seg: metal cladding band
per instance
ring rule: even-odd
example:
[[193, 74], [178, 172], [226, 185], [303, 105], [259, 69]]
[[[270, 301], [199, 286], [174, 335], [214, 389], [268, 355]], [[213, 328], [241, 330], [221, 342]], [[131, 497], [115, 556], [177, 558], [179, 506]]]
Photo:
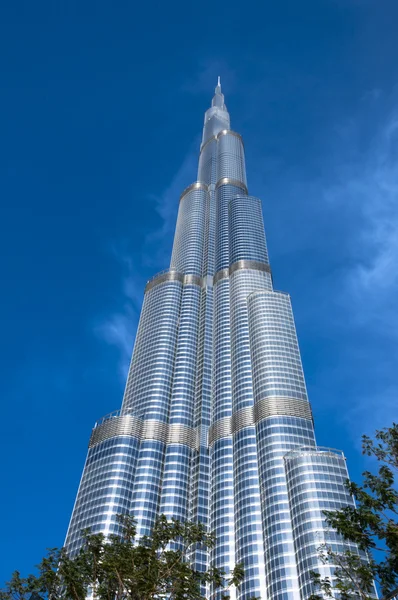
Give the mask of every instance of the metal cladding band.
[[230, 275], [236, 271], [246, 269], [258, 270], [267, 272], [271, 274], [271, 269], [269, 264], [263, 263], [258, 261], [250, 260], [239, 260], [231, 265], [229, 269]]
[[225, 130], [220, 131], [217, 135], [218, 136], [215, 136], [217, 140], [222, 136], [225, 135], [231, 135], [236, 137], [240, 139], [243, 144], [242, 136], [238, 133], [234, 131], [225, 129]]
[[284, 456], [284, 461], [294, 460], [302, 457], [309, 456], [324, 456], [324, 455], [336, 458], [345, 460], [345, 456], [343, 451], [333, 448], [318, 446], [313, 447], [311, 446], [302, 446], [289, 451]]
[[219, 280], [224, 279], [229, 277], [229, 268], [224, 268], [226, 269], [222, 269], [215, 274], [213, 280], [213, 284], [215, 285]]
[[119, 415], [106, 420], [102, 423], [93, 429], [89, 444], [89, 449], [106, 440], [114, 437], [129, 436], [142, 440], [146, 440], [151, 439], [171, 444], [182, 444], [187, 445], [194, 449], [198, 448], [199, 435], [197, 430], [191, 427], [180, 424], [167, 424], [160, 421], [152, 420], [143, 421], [138, 418], [131, 415]]
[[151, 439], [166, 442], [168, 434], [168, 429], [167, 424], [161, 421], [155, 420], [148, 420], [143, 422], [142, 426], [141, 439]]
[[205, 287], [207, 283], [207, 278], [203, 278], [193, 274], [187, 274], [185, 275], [176, 271], [166, 271], [168, 272], [163, 272], [156, 276], [152, 279], [147, 282], [145, 289], [145, 293], [146, 293], [158, 285], [163, 283], [167, 281], [177, 281], [185, 285], [197, 285], [201, 287]]
[[286, 416], [286, 415], [305, 419], [313, 421], [313, 417], [310, 404], [308, 401], [284, 397], [269, 397], [259, 400], [254, 406], [254, 420], [256, 423], [268, 417], [277, 415]]
[[254, 425], [253, 411], [253, 407], [249, 406], [250, 407], [245, 407], [239, 410], [234, 412], [231, 418], [231, 429], [233, 434], [238, 432], [246, 427]]
[[213, 282], [214, 286], [218, 281], [227, 278], [236, 271], [241, 270], [247, 269], [265, 271], [263, 272], [271, 273], [271, 268], [268, 264], [256, 261], [248, 260], [239, 260], [232, 265], [228, 268], [222, 269], [217, 272], [214, 276]]
[[192, 274], [188, 274], [184, 276], [184, 282], [183, 280], [184, 285], [196, 285], [202, 287], [203, 287], [207, 284], [204, 282], [204, 278], [201, 277], [197, 275]]
[[136, 417], [129, 415], [125, 415], [121, 416], [115, 416], [108, 419], [93, 429], [89, 443], [89, 449], [107, 439], [118, 436], [129, 436], [141, 438], [142, 421]]
[[167, 271], [161, 273], [153, 278], [147, 282], [145, 289], [145, 293], [149, 291], [156, 286], [164, 282], [169, 281], [178, 281], [183, 284], [184, 280], [184, 275], [176, 271]]
[[[209, 285], [209, 278], [207, 277], [203, 278], [196, 275], [190, 274], [185, 275], [176, 271], [168, 271], [161, 273], [150, 280], [148, 282], [145, 288], [145, 293], [149, 291], [158, 285], [167, 281], [178, 281], [184, 285], [197, 285], [201, 287], [205, 287]], [[271, 269], [268, 264], [250, 260], [240, 260], [229, 267], [221, 270], [216, 273], [213, 279], [214, 286], [219, 280], [227, 278], [236, 271], [247, 269], [258, 270], [271, 273]]]
[[238, 180], [227, 177], [224, 177], [217, 182], [215, 187], [216, 189], [223, 185], [232, 185], [241, 188], [247, 195], [248, 191], [248, 190], [245, 184], [242, 182]]
[[240, 134], [236, 132], [231, 130], [226, 129], [221, 131], [218, 134], [211, 137], [201, 146], [200, 151], [201, 153], [207, 145], [212, 142], [219, 139], [220, 136], [229, 134], [230, 135], [234, 136], [240, 139], [243, 145], [243, 140], [241, 135]]
[[207, 192], [208, 188], [207, 184], [197, 181], [192, 184], [183, 190], [183, 191], [180, 197], [180, 203], [186, 195], [190, 192], [194, 190], [203, 190]]
[[179, 424], [170, 424], [168, 427], [167, 443], [172, 444], [183, 444], [195, 449], [199, 448], [199, 437], [198, 430], [185, 425]]
[[213, 424], [209, 429], [208, 438], [208, 444], [211, 445], [217, 440], [228, 436], [232, 434], [231, 425], [231, 417], [225, 417], [220, 419]]
[[237, 411], [230, 417], [226, 417], [217, 421], [210, 427], [208, 440], [209, 446], [219, 439], [237, 433], [243, 428], [255, 425], [265, 419], [272, 416], [288, 416], [302, 418], [311, 421], [313, 420], [311, 409], [309, 402], [285, 397], [269, 397], [261, 400], [252, 407], [246, 407]]
[[202, 152], [206, 146], [212, 142], [216, 141], [217, 140], [217, 136], [215, 135], [211, 137], [200, 147], [200, 152]]

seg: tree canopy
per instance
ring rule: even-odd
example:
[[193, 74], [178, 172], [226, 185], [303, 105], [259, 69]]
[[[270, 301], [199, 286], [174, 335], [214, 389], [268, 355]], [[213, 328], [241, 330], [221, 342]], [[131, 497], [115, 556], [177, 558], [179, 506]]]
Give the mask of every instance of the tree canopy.
[[131, 516], [117, 516], [122, 535], [112, 535], [106, 538], [103, 534], [92, 534], [88, 531], [84, 531], [84, 542], [80, 551], [74, 558], [70, 558], [64, 549], [51, 549], [37, 567], [39, 573], [23, 578], [17, 570], [0, 594], [0, 600], [34, 600], [39, 597], [49, 600], [86, 600], [88, 591], [94, 600], [150, 600], [166, 596], [171, 600], [202, 600], [205, 586], [211, 585], [224, 591], [225, 597], [228, 597], [228, 588], [233, 585], [239, 586], [243, 579], [243, 567], [238, 563], [228, 579], [222, 570], [212, 567], [203, 572], [193, 569], [188, 559], [189, 553], [199, 545], [208, 549], [214, 546], [214, 537], [207, 533], [204, 525], [190, 522], [168, 521], [165, 516], [159, 517], [150, 536], [144, 537], [137, 541], [135, 521]]

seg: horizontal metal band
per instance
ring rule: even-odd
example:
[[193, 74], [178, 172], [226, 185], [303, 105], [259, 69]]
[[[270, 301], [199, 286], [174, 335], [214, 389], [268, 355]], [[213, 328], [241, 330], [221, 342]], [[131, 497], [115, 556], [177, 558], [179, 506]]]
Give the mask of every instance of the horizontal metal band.
[[184, 274], [184, 279], [183, 284], [186, 285], [197, 285], [201, 287], [205, 287], [204, 278], [201, 277], [197, 275], [191, 274], [186, 274], [185, 276]]
[[115, 415], [110, 418], [105, 420], [93, 429], [89, 444], [89, 449], [106, 440], [114, 437], [129, 436], [134, 437], [140, 440], [154, 440], [172, 444], [182, 444], [197, 449], [199, 445], [199, 437], [197, 429], [181, 424], [169, 424], [156, 420], [142, 420], [131, 415]]
[[221, 438], [226, 437], [232, 434], [231, 425], [231, 417], [225, 417], [220, 419], [213, 424], [209, 429], [208, 438], [208, 444], [211, 445], [216, 441]]
[[253, 412], [253, 406], [248, 406], [250, 407], [245, 407], [233, 413], [231, 420], [231, 429], [233, 434], [238, 432], [246, 427], [254, 425]]
[[303, 446], [289, 451], [283, 458], [286, 461], [292, 460], [306, 456], [323, 456], [332, 457], [338, 460], [346, 460], [343, 451], [336, 449], [327, 447], [317, 446]]
[[242, 136], [238, 133], [232, 130], [228, 130], [226, 129], [221, 131], [216, 135], [217, 140], [222, 136], [227, 135], [231, 135], [237, 137], [243, 144]]
[[254, 406], [254, 419], [256, 423], [270, 416], [275, 416], [279, 415], [284, 416], [290, 416], [312, 420], [313, 418], [310, 404], [308, 401], [285, 397], [269, 397], [256, 402]]
[[191, 447], [192, 448], [199, 448], [198, 430], [185, 425], [179, 424], [170, 424], [168, 427], [167, 443], [172, 444], [183, 444]]
[[253, 292], [250, 293], [248, 297], [248, 301], [249, 303], [254, 301], [257, 296], [266, 295], [281, 295], [290, 298], [290, 294], [286, 292], [273, 289], [275, 290], [257, 290]]
[[229, 268], [225, 268], [218, 271], [214, 276], [213, 283], [216, 284], [219, 280], [227, 278], [236, 271], [245, 269], [250, 270], [257, 270], [269, 273], [271, 273], [271, 269], [270, 265], [258, 261], [246, 260], [241, 260], [232, 264]]
[[253, 406], [245, 407], [233, 413], [232, 417], [226, 417], [217, 421], [210, 426], [209, 433], [208, 442], [210, 446], [219, 439], [235, 434], [247, 427], [255, 425], [260, 422], [269, 417], [276, 416], [285, 416], [302, 418], [308, 420], [312, 420], [312, 414], [309, 402], [292, 398], [282, 397], [271, 397], [260, 400]]
[[200, 182], [197, 181], [192, 184], [183, 190], [183, 191], [180, 197], [180, 201], [190, 192], [194, 190], [202, 190], [207, 191], [208, 187], [207, 184]]
[[229, 268], [225, 268], [218, 271], [214, 276], [213, 281], [214, 286], [219, 280], [224, 279], [229, 277]]
[[217, 136], [215, 135], [208, 139], [205, 143], [201, 145], [200, 150], [200, 154], [208, 144], [212, 142], [217, 140]]
[[167, 281], [177, 281], [184, 285], [196, 285], [200, 287], [206, 287], [207, 279], [194, 274], [185, 274], [175, 271], [169, 270], [171, 271], [162, 272], [147, 282], [145, 289], [145, 293], [149, 291], [158, 285]]
[[159, 441], [166, 442], [168, 434], [168, 427], [166, 423], [159, 421], [153, 420], [142, 421], [141, 440], [151, 439]]
[[184, 282], [184, 274], [180, 273], [176, 271], [167, 271], [159, 274], [152, 279], [147, 282], [145, 289], [145, 293], [147, 292], [156, 286], [167, 281], [178, 281], [183, 284]]
[[138, 438], [141, 438], [142, 421], [136, 417], [129, 415], [119, 416], [113, 416], [94, 428], [89, 442], [89, 449], [107, 439], [118, 436], [130, 436]]
[[224, 177], [217, 182], [215, 188], [216, 189], [223, 185], [233, 185], [242, 189], [247, 195], [248, 191], [248, 190], [245, 184], [242, 182], [238, 180], [227, 177]]
[[231, 265], [229, 271], [230, 275], [236, 271], [248, 269], [257, 270], [266, 272], [271, 273], [270, 265], [262, 262], [251, 260], [239, 260]]
[[241, 135], [238, 133], [234, 131], [225, 129], [225, 130], [220, 131], [217, 135], [213, 136], [207, 140], [204, 144], [201, 145], [200, 152], [202, 152], [207, 145], [212, 142], [219, 139], [221, 136], [226, 135], [231, 135], [236, 137], [239, 138], [243, 145], [243, 140]]

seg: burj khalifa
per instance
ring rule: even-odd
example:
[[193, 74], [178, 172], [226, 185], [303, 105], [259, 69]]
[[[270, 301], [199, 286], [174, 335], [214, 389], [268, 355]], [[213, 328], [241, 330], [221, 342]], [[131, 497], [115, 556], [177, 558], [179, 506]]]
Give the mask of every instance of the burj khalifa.
[[[205, 113], [197, 179], [181, 193], [170, 267], [148, 280], [121, 409], [100, 419], [93, 427], [87, 457], [66, 539], [66, 549], [74, 556], [82, 544], [81, 531], [85, 528], [108, 535], [120, 531], [115, 515], [126, 512], [136, 517], [139, 535], [149, 534], [157, 515], [203, 523], [216, 535], [216, 546], [209, 552], [198, 547], [189, 558], [194, 566], [203, 570], [212, 564], [228, 572], [237, 563], [244, 563], [245, 581], [231, 593], [232, 600], [247, 600], [253, 596], [265, 600], [306, 600], [313, 591], [310, 574], [313, 569], [332, 576], [331, 566], [321, 564], [317, 550], [323, 542], [340, 551], [344, 542], [326, 526], [322, 511], [338, 509], [353, 502], [344, 484], [348, 476], [343, 452], [317, 446], [311, 408], [308, 398], [289, 293], [275, 290], [267, 249], [260, 198], [249, 195], [242, 138], [231, 126], [219, 79], [210, 108]], [[221, 592], [208, 588], [206, 597], [217, 600]]]

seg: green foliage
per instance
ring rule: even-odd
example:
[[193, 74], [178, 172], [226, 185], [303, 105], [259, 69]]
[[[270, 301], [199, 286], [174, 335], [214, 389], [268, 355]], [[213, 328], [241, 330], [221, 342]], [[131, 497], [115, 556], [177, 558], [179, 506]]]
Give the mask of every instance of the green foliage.
[[128, 516], [119, 516], [118, 521], [122, 529], [122, 536], [114, 535], [106, 538], [101, 534], [92, 534], [85, 530], [83, 547], [75, 558], [69, 558], [64, 550], [51, 549], [38, 566], [38, 574], [22, 578], [17, 570], [0, 594], [0, 600], [35, 600], [36, 595], [49, 600], [85, 600], [89, 589], [94, 600], [150, 600], [166, 596], [171, 600], [202, 600], [203, 586], [209, 584], [224, 590], [227, 599], [229, 586], [239, 586], [243, 579], [243, 567], [238, 563], [227, 580], [224, 572], [213, 567], [204, 572], [197, 571], [191, 567], [188, 558], [190, 551], [199, 545], [209, 548], [214, 546], [214, 537], [207, 533], [203, 525], [189, 522], [182, 523], [176, 520], [168, 521], [163, 515], [158, 519], [150, 536], [136, 540], [136, 529], [134, 519]]
[[328, 577], [322, 578], [320, 574], [316, 572], [312, 572], [312, 578], [315, 588], [322, 594], [316, 593], [310, 596], [309, 600], [322, 600], [325, 598], [339, 598], [339, 600], [367, 600], [371, 598], [374, 593], [374, 574], [368, 563], [356, 553], [348, 550], [343, 553], [335, 553], [327, 544], [323, 544], [318, 550], [321, 561], [324, 565], [331, 565], [334, 569], [334, 577], [333, 581]]
[[368, 555], [368, 562], [361, 559], [357, 554], [347, 551], [340, 554], [333, 552], [330, 547], [324, 546], [319, 549], [322, 562], [336, 565], [335, 578], [332, 583], [328, 578], [322, 579], [319, 573], [312, 573], [314, 585], [323, 595], [314, 594], [310, 600], [317, 600], [323, 597], [336, 597], [346, 600], [357, 598], [367, 600], [372, 592], [372, 580], [377, 581], [384, 596], [392, 591], [398, 584], [398, 493], [395, 478], [398, 471], [398, 424], [393, 423], [392, 427], [376, 431], [375, 440], [363, 435], [363, 453], [377, 459], [379, 466], [376, 475], [368, 471], [363, 473], [363, 486], [347, 481], [347, 487], [356, 500], [356, 507], [349, 506], [337, 511], [325, 511], [326, 520], [328, 524], [339, 532], [346, 540], [356, 543], [359, 549]]

